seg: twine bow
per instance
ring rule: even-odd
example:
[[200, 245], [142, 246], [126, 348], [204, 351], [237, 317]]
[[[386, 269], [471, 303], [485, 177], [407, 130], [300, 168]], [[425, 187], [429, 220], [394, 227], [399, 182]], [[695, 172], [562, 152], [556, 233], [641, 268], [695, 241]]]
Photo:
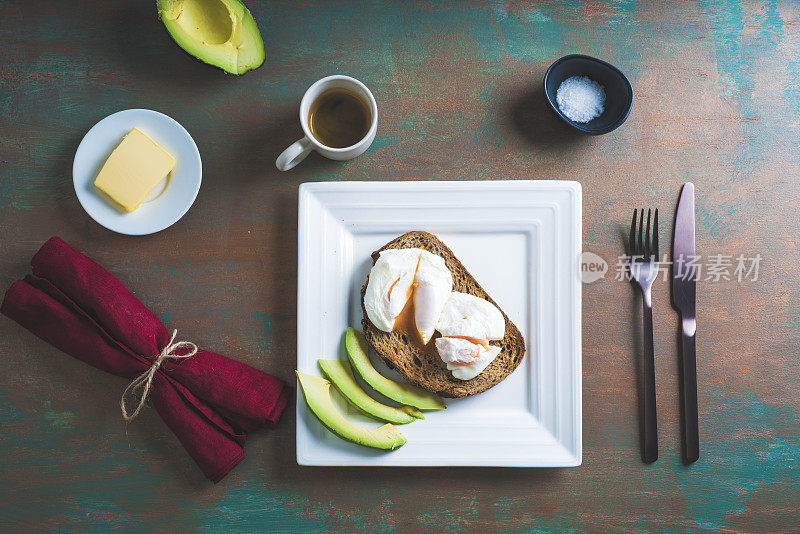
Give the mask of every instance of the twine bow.
[[[123, 393], [120, 404], [123, 417], [126, 421], [130, 421], [138, 415], [144, 405], [152, 384], [155, 374], [166, 359], [172, 359], [177, 360], [189, 358], [193, 356], [198, 352], [198, 348], [194, 343], [185, 341], [174, 342], [178, 330], [173, 330], [170, 340], [158, 356], [153, 362], [149, 369], [133, 380], [126, 388]], [[136, 407], [132, 414], [128, 414], [125, 400], [129, 392], [133, 392], [143, 387], [143, 391]], [[173, 352], [181, 349], [190, 349], [188, 353], [184, 355], [173, 354]]]

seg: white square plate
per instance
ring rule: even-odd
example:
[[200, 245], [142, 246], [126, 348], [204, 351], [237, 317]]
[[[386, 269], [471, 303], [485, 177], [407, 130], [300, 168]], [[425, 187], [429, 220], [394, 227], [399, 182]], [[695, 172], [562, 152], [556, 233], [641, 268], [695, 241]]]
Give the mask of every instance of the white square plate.
[[[576, 181], [477, 181], [469, 182], [361, 182], [305, 183], [299, 188], [298, 311], [298, 370], [318, 375], [317, 358], [345, 358], [342, 336], [347, 326], [361, 327], [360, 289], [371, 266], [371, 253], [401, 234], [413, 230], [428, 230], [446, 243], [526, 337], [527, 352], [522, 364], [510, 376], [489, 391], [466, 399], [446, 399], [447, 410], [425, 413], [426, 419], [397, 427], [409, 440], [398, 451], [378, 451], [343, 441], [324, 428], [308, 409], [298, 388], [297, 415], [297, 460], [300, 465], [381, 466], [576, 466], [581, 464], [581, 292], [580, 273], [581, 235], [581, 187]], [[352, 408], [331, 387], [334, 401], [347, 418], [365, 426], [381, 426]], [[373, 356], [373, 362], [383, 374], [400, 381], [399, 376]]]

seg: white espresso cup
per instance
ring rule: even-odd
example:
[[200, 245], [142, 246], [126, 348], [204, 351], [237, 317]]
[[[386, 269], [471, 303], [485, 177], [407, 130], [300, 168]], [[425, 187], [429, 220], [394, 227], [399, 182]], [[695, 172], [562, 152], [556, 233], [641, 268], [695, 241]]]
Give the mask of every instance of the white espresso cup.
[[[369, 147], [376, 136], [378, 115], [376, 102], [370, 90], [361, 82], [351, 77], [342, 75], [333, 75], [321, 79], [311, 85], [304, 95], [301, 101], [299, 115], [304, 137], [291, 145], [280, 154], [276, 161], [276, 165], [279, 170], [286, 171], [294, 167], [309, 155], [313, 149], [327, 158], [335, 160], [346, 160], [354, 158], [364, 153]], [[312, 134], [309, 124], [309, 114], [312, 104], [326, 91], [332, 89], [345, 89], [359, 96], [367, 105], [371, 114], [370, 125], [367, 132], [361, 140], [350, 146], [342, 148], [335, 148], [324, 145]]]

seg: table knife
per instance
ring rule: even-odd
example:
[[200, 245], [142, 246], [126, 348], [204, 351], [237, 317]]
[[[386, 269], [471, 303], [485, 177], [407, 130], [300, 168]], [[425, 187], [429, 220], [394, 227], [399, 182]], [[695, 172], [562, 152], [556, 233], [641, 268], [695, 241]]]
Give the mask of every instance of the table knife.
[[696, 329], [695, 303], [696, 295], [696, 284], [698, 273], [697, 258], [695, 254], [695, 222], [694, 185], [690, 181], [683, 186], [677, 210], [673, 240], [673, 263], [672, 296], [674, 305], [681, 313], [681, 384], [683, 441], [682, 446], [684, 462], [688, 464], [696, 461], [699, 456], [699, 440], [695, 339]]

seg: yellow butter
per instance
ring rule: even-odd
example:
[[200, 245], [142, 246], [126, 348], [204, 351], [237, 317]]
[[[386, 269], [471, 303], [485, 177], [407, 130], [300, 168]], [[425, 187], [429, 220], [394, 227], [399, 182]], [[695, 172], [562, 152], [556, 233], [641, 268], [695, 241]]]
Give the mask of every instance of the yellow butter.
[[138, 129], [133, 127], [107, 159], [94, 182], [95, 186], [105, 193], [129, 212], [134, 211], [159, 183], [168, 175], [175, 165], [174, 158]]

